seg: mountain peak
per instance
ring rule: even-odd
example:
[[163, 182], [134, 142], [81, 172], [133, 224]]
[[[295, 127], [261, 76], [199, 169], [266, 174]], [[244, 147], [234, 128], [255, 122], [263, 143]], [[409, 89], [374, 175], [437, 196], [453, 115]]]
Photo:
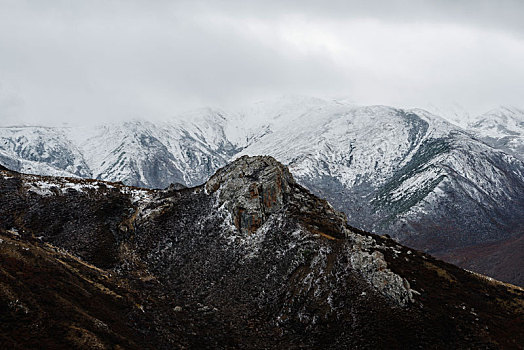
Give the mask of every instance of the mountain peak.
[[261, 226], [270, 215], [281, 210], [286, 203], [292, 186], [297, 184], [287, 168], [270, 156], [257, 156], [253, 157], [243, 156], [221, 169], [206, 183], [205, 188], [208, 193], [217, 193], [220, 202], [224, 204], [230, 212], [234, 223], [238, 230], [244, 233], [253, 233]]
[[244, 234], [253, 234], [268, 220], [271, 215], [279, 213], [285, 210], [311, 232], [328, 239], [339, 239], [345, 237], [347, 218], [344, 213], [337, 211], [325, 200], [312, 195], [307, 189], [296, 183], [288, 168], [270, 156], [242, 156], [227, 166], [221, 169], [205, 184], [207, 193], [216, 194], [220, 205], [225, 207], [229, 211], [233, 223], [238, 230]]

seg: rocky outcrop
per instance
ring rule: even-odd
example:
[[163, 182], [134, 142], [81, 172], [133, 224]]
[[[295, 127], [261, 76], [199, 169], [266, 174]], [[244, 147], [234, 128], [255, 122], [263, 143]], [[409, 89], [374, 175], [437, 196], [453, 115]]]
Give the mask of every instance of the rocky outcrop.
[[301, 186], [296, 183], [288, 169], [272, 157], [264, 156], [249, 157], [245, 156], [218, 171], [205, 185], [206, 191], [217, 197], [217, 207], [225, 207], [231, 215], [232, 224], [242, 235], [255, 235], [271, 216], [280, 213], [297, 219], [301, 230], [314, 237], [321, 237], [343, 246], [342, 250], [346, 252], [351, 265], [373, 287], [400, 305], [405, 305], [412, 299], [409, 283], [389, 270], [383, 254], [375, 249], [384, 248], [371, 238], [362, 235], [354, 229], [347, 226], [345, 214], [335, 211], [329, 203], [314, 196]]
[[287, 203], [291, 188], [296, 184], [288, 169], [284, 167], [271, 157], [249, 157], [245, 156], [221, 169], [209, 179], [205, 186], [207, 193], [216, 194], [221, 205], [225, 205], [232, 215], [236, 227], [243, 233], [254, 233], [266, 221], [268, 217], [282, 210]]

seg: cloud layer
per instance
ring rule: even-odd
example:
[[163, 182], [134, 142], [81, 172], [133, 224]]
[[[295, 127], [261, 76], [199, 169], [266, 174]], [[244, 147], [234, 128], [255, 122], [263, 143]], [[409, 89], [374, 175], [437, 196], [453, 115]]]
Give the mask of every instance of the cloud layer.
[[204, 106], [228, 107], [285, 94], [302, 94], [328, 98], [347, 98], [359, 103], [407, 106], [446, 105], [458, 103], [475, 113], [503, 104], [524, 106], [524, 3], [517, 1], [330, 1], [236, 1], [38, 1], [0, 0], [0, 121], [21, 120], [45, 124], [61, 122], [102, 121], [135, 117], [164, 118], [183, 110]]

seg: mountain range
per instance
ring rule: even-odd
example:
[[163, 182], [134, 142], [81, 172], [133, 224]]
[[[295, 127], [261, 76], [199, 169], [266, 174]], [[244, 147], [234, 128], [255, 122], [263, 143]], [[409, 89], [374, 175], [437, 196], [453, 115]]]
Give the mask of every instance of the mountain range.
[[436, 115], [420, 109], [402, 109], [385, 106], [357, 106], [343, 102], [301, 97], [291, 97], [255, 104], [233, 112], [214, 109], [200, 109], [168, 121], [156, 122], [139, 120], [86, 127], [58, 127], [14, 126], [0, 128], [0, 163], [12, 170], [35, 174], [79, 177], [121, 182], [127, 185], [154, 188], [165, 188], [172, 184], [179, 186], [193, 186], [202, 184], [218, 169], [242, 155], [270, 155], [287, 165], [298, 182], [346, 214], [350, 225], [380, 234], [387, 234], [403, 244], [425, 251], [459, 265], [511, 283], [524, 285], [522, 245], [524, 230], [524, 168], [522, 155], [524, 112], [516, 108], [502, 107], [475, 118], [469, 118], [465, 126], [456, 125]]
[[391, 238], [362, 231], [348, 225], [346, 216], [296, 182], [288, 168], [268, 156], [242, 156], [219, 170], [204, 184], [189, 188], [150, 189], [127, 186], [120, 182], [20, 174], [0, 166], [0, 347], [8, 349], [167, 349], [180, 348], [203, 349], [312, 349], [509, 348], [520, 348], [524, 342], [524, 290], [462, 269], [400, 244]]

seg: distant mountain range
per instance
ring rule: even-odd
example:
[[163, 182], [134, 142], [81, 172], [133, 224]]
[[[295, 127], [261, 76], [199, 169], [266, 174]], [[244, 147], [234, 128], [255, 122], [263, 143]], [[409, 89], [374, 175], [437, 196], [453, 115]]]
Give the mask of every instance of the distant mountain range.
[[[164, 188], [175, 182], [189, 187], [202, 184], [219, 168], [241, 155], [271, 155], [288, 166], [298, 182], [316, 194], [329, 200], [336, 208], [345, 212], [351, 225], [381, 234], [388, 234], [403, 243], [513, 283], [524, 285], [521, 239], [524, 233], [524, 175], [523, 148], [524, 112], [515, 108], [502, 107], [475, 118], [470, 118], [467, 127], [460, 127], [422, 109], [401, 109], [384, 106], [357, 106], [342, 102], [299, 97], [259, 103], [235, 112], [211, 109], [202, 109], [165, 122], [134, 121], [90, 127], [0, 127], [0, 163], [13, 170], [38, 174], [93, 178], [152, 188]], [[487, 245], [505, 247], [503, 258], [497, 249], [483, 249]], [[492, 261], [494, 265], [484, 266], [481, 261]]]

